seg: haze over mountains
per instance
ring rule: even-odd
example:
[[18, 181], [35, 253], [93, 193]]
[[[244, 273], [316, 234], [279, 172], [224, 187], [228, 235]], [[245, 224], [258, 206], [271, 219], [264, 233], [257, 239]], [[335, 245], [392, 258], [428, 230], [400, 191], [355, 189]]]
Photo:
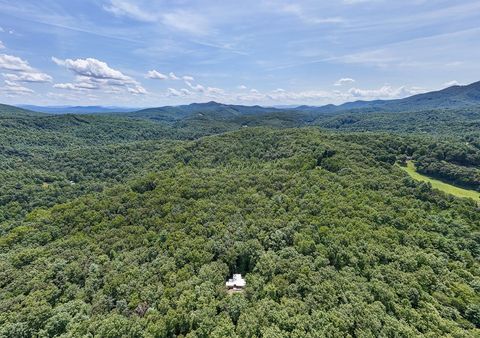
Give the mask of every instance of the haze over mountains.
[[137, 112], [142, 116], [149, 116], [158, 115], [176, 119], [180, 119], [188, 116], [192, 113], [205, 112], [205, 113], [220, 112], [236, 115], [293, 111], [294, 112], [317, 113], [334, 113], [350, 111], [369, 112], [376, 112], [415, 111], [431, 109], [438, 107], [447, 108], [465, 108], [480, 105], [480, 81], [463, 86], [457, 85], [440, 90], [419, 94], [401, 99], [364, 101], [361, 100], [338, 105], [310, 106], [305, 105], [293, 107], [270, 107], [238, 105], [217, 103], [213, 101], [205, 103], [193, 103], [188, 105], [174, 106], [169, 106], [141, 109], [130, 107], [92, 106], [51, 106], [19, 105], [19, 107], [38, 112], [56, 114], [63, 114], [67, 113], [78, 114], [107, 113], [126, 113]]
[[[35, 117], [28, 121], [16, 119], [9, 120], [9, 124], [19, 124], [19, 128], [29, 125], [36, 129], [61, 130], [74, 126], [81, 129], [90, 123], [104, 125], [121, 123], [132, 131], [149, 129], [151, 133], [160, 134], [173, 127], [176, 132], [195, 130], [195, 136], [206, 135], [235, 130], [244, 127], [265, 126], [279, 128], [317, 126], [329, 129], [351, 131], [377, 131], [431, 133], [459, 132], [474, 131], [480, 127], [480, 81], [464, 86], [454, 86], [438, 91], [421, 94], [396, 100], [357, 101], [343, 104], [338, 106], [330, 105], [320, 107], [302, 106], [291, 108], [281, 108], [224, 104], [215, 102], [195, 103], [187, 105], [150, 108], [133, 111], [125, 111], [117, 107], [71, 107], [39, 110], [55, 112], [46, 114], [11, 106], [4, 105], [0, 106], [0, 118], [25, 117]], [[61, 109], [65, 109], [68, 114], [61, 113]]]

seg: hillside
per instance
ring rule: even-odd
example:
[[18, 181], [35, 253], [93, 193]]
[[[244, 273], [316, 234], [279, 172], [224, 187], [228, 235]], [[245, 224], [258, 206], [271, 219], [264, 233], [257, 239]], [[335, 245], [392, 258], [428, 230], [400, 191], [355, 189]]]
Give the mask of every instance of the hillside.
[[[480, 225], [476, 204], [472, 201], [455, 199], [414, 181], [390, 161], [388, 149], [403, 139], [377, 135], [347, 135], [326, 133], [313, 129], [276, 130], [255, 128], [162, 146], [143, 155], [143, 160], [155, 166], [136, 174], [125, 183], [108, 187], [51, 207], [38, 208], [16, 223], [1, 223], [1, 264], [0, 333], [5, 336], [55, 335], [78, 336], [94, 334], [104, 337], [125, 336], [133, 337], [193, 335], [206, 337], [259, 336], [271, 332], [285, 337], [347, 335], [364, 336], [401, 335], [474, 336], [478, 334], [478, 254], [479, 250], [475, 235]], [[246, 293], [228, 296], [223, 283], [233, 271], [246, 275]]]
[[44, 115], [43, 114], [26, 109], [21, 108], [14, 106], [2, 104], [0, 104], [0, 119], [4, 118], [19, 117], [40, 116]]
[[339, 105], [328, 105], [319, 107], [307, 106], [301, 106], [296, 108], [296, 110], [307, 112], [328, 113], [352, 111], [369, 112], [379, 112], [383, 111], [394, 112], [417, 111], [441, 108], [444, 109], [462, 109], [480, 106], [480, 81], [466, 85], [456, 85], [438, 91], [434, 91], [415, 95], [401, 99], [385, 100], [361, 101], [349, 102]]

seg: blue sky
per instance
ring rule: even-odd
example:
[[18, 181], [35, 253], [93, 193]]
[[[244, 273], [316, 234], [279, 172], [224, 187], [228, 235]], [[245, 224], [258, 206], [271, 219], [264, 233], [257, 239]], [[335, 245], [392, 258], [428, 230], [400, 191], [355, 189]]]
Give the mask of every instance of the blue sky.
[[0, 0], [0, 102], [9, 104], [76, 105], [108, 105], [137, 107], [212, 101], [242, 104], [282, 105], [299, 104], [317, 105], [365, 99], [396, 98], [445, 87], [452, 84], [466, 84], [480, 79], [480, 1], [388, 0], [290, 1], [281, 0], [203, 1], [84, 0], [54, 1]]

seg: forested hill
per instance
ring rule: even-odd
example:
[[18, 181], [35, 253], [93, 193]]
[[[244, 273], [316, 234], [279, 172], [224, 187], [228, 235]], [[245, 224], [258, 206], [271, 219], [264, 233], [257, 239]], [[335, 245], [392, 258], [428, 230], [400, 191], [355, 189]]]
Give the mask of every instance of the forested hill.
[[368, 112], [369, 111], [387, 111], [391, 112], [416, 111], [441, 108], [444, 109], [455, 109], [476, 107], [480, 107], [480, 81], [466, 85], [456, 85], [440, 90], [419, 94], [401, 99], [387, 100], [361, 101], [350, 102], [336, 106], [334, 105], [329, 105], [321, 107], [314, 107], [308, 106], [298, 107], [297, 109], [302, 111], [321, 112], [327, 113], [330, 112], [343, 112], [351, 110]]
[[37, 112], [36, 112], [26, 109], [21, 108], [14, 106], [2, 104], [0, 104], [0, 119], [3, 118], [20, 117], [37, 116], [41, 116], [44, 114]]
[[[480, 193], [480, 111], [475, 107], [366, 112], [356, 110], [326, 113], [308, 111], [229, 105], [213, 103], [157, 108], [134, 113], [78, 115], [55, 115], [36, 113], [9, 106], [0, 106], [0, 311], [0, 337], [461, 337], [480, 337], [480, 207], [474, 199], [461, 198], [433, 189], [430, 184], [413, 180], [400, 166], [410, 163], [424, 175]], [[234, 273], [241, 273], [248, 283], [244, 292], [228, 294], [224, 282]]]
[[462, 86], [458, 85], [452, 86], [439, 91], [430, 92], [416, 95], [396, 101], [386, 102], [382, 108], [392, 110], [402, 111], [403, 110], [416, 110], [420, 107], [423, 109], [450, 108], [459, 108], [478, 107], [480, 104], [480, 81], [471, 84]]
[[[439, 138], [435, 136], [332, 132], [313, 128], [292, 128], [250, 127], [212, 136], [215, 127], [196, 120], [177, 124], [115, 116], [64, 116], [10, 119], [1, 125], [0, 262], [0, 337], [84, 337], [203, 337], [444, 336], [475, 337], [480, 334], [479, 243], [480, 212], [474, 200], [455, 198], [409, 178], [397, 165], [408, 157], [420, 162], [430, 160], [464, 165], [480, 162], [479, 148], [459, 138]], [[234, 272], [243, 273], [248, 284], [244, 293], [229, 295], [223, 283]], [[216, 127], [224, 131], [232, 126], [221, 120]]]

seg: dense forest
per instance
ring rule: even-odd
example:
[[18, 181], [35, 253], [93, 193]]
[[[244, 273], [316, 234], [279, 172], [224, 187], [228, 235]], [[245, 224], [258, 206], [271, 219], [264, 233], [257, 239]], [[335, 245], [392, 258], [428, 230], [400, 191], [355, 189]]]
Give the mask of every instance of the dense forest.
[[[222, 105], [212, 103], [126, 113], [94, 115], [47, 115], [1, 106], [0, 118], [0, 337], [418, 337], [476, 337], [480, 336], [480, 207], [474, 200], [457, 198], [433, 189], [429, 184], [414, 181], [398, 166], [413, 159], [421, 173], [479, 191], [480, 139], [478, 108], [452, 107], [391, 112], [368, 111], [316, 112], [310, 109], [286, 110]], [[234, 273], [242, 273], [248, 282], [244, 293], [228, 294], [224, 281]]]

